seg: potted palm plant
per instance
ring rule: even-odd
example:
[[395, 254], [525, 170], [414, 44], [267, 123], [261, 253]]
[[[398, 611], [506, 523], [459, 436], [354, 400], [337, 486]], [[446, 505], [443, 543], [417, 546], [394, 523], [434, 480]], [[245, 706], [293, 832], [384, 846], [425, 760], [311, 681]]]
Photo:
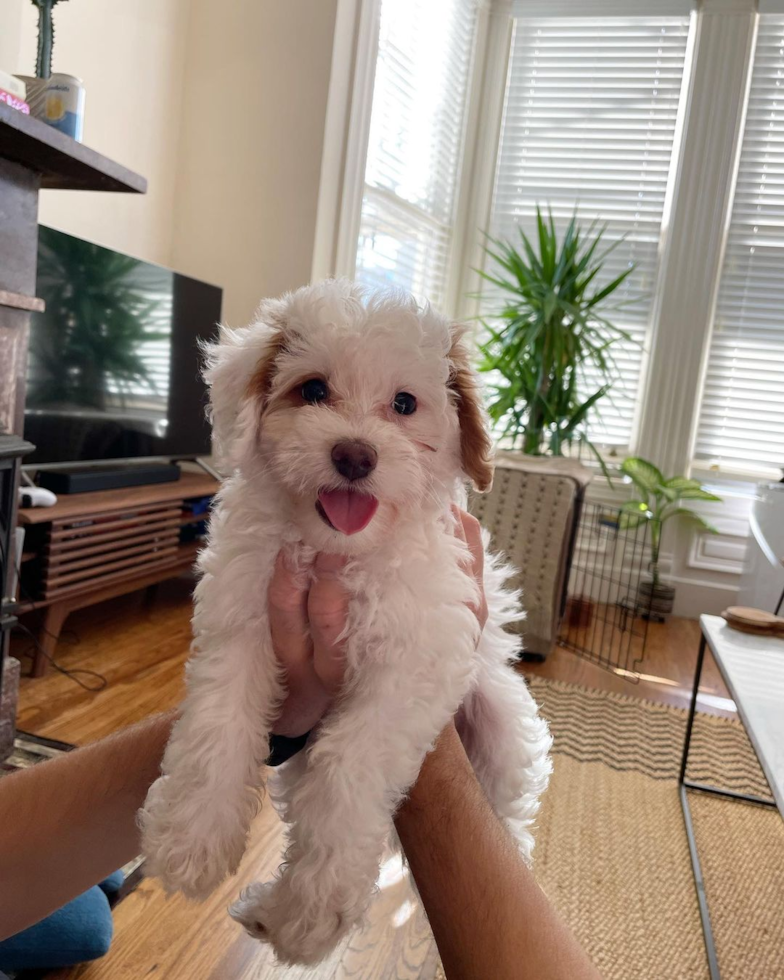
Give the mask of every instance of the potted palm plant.
[[[528, 593], [528, 618], [525, 631], [526, 656], [546, 655], [547, 645], [555, 638], [562, 615], [584, 492], [592, 473], [573, 459], [564, 459], [572, 448], [586, 445], [609, 475], [589, 436], [589, 420], [598, 403], [608, 394], [614, 377], [612, 349], [616, 343], [632, 341], [627, 333], [607, 319], [620, 305], [617, 292], [633, 271], [631, 265], [618, 275], [607, 273], [607, 259], [617, 244], [605, 240], [605, 229], [594, 222], [583, 228], [573, 215], [564, 228], [557, 228], [552, 213], [537, 209], [534, 233], [530, 237], [520, 228], [518, 241], [510, 242], [488, 237], [485, 251], [489, 261], [481, 275], [487, 287], [481, 299], [486, 312], [480, 369], [486, 372], [489, 392], [488, 410], [498, 437], [500, 466], [508, 471], [534, 473], [549, 480], [551, 489], [569, 482], [574, 488], [574, 495], [556, 493], [548, 500], [549, 526], [559, 531], [547, 544], [551, 553], [559, 556], [558, 566], [549, 578], [530, 582], [522, 576], [514, 583]], [[572, 597], [568, 615], [586, 626], [593, 614], [593, 600], [589, 595]], [[525, 565], [527, 553], [511, 528], [509, 540], [499, 540], [498, 545], [514, 561]], [[520, 512], [526, 498], [528, 481], [515, 478], [516, 510]], [[567, 515], [561, 509], [567, 496], [571, 506]], [[503, 490], [495, 506], [502, 508]], [[503, 515], [497, 527], [505, 527]]]
[[632, 342], [628, 333], [608, 320], [608, 314], [623, 304], [610, 305], [610, 300], [634, 269], [633, 265], [608, 281], [602, 274], [607, 257], [619, 243], [604, 244], [605, 229], [593, 223], [584, 231], [574, 215], [560, 238], [550, 211], [546, 218], [537, 207], [535, 240], [519, 229], [520, 246], [489, 237], [485, 252], [497, 268], [479, 273], [497, 295], [499, 305], [491, 317], [482, 321], [487, 339], [479, 346], [483, 357], [479, 369], [488, 372], [491, 395], [487, 408], [503, 447], [526, 454], [560, 456], [576, 442], [588, 445], [604, 468], [601, 458], [588, 437], [588, 417], [612, 386], [614, 364], [611, 349], [620, 341]]
[[708, 533], [718, 533], [716, 528], [694, 511], [682, 505], [682, 501], [697, 500], [718, 502], [723, 499], [705, 489], [699, 481], [680, 476], [666, 478], [655, 465], [639, 457], [630, 457], [623, 461], [619, 470], [633, 483], [638, 495], [622, 504], [621, 529], [631, 529], [650, 521], [650, 578], [640, 583], [637, 600], [645, 610], [645, 616], [656, 621], [664, 621], [665, 616], [672, 611], [675, 595], [675, 588], [661, 580], [659, 564], [663, 525], [672, 519], [684, 520]]

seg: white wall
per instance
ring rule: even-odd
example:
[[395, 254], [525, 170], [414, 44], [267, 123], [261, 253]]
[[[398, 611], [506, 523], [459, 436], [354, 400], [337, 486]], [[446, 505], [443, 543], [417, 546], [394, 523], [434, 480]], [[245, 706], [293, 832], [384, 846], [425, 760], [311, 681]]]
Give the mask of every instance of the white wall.
[[[81, 77], [86, 87], [84, 143], [148, 178], [149, 190], [146, 196], [79, 192], [43, 191], [40, 200], [40, 222], [152, 261], [170, 264], [172, 256], [173, 202], [177, 175], [187, 26], [189, 18], [189, 0], [136, 0], [131, 4], [99, 0], [78, 0], [57, 5], [54, 12], [56, 31], [52, 69]], [[37, 14], [29, 0], [3, 0], [0, 66], [17, 73], [34, 74]]]
[[193, 0], [185, 80], [185, 108], [175, 214], [173, 265], [185, 272], [225, 287], [224, 320], [235, 325], [247, 323], [261, 298], [304, 284], [310, 280], [336, 6], [338, 0], [237, 0], [221, 5], [211, 0]]

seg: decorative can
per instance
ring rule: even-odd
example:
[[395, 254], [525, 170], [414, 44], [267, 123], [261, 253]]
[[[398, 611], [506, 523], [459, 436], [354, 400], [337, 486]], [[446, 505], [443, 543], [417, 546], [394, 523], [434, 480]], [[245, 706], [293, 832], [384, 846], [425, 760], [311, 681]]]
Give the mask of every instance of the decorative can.
[[52, 73], [46, 84], [44, 92], [44, 121], [53, 127], [81, 142], [83, 133], [85, 89], [81, 80], [72, 75], [61, 73]]

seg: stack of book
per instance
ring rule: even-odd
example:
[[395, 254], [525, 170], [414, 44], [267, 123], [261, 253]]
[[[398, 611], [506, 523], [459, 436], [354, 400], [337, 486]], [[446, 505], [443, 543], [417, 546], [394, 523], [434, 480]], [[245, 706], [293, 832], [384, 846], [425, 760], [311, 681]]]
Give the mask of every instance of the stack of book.
[[5, 103], [25, 114], [30, 114], [30, 108], [28, 104], [25, 100], [26, 96], [26, 86], [24, 82], [15, 76], [0, 69], [0, 103]]

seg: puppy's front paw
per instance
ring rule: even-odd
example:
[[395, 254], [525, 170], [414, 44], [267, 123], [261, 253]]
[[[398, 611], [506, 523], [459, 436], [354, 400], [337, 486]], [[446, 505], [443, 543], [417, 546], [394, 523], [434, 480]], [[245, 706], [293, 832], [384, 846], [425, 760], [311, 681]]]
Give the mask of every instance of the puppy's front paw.
[[187, 898], [199, 901], [204, 899], [229, 875], [235, 873], [246, 848], [246, 837], [243, 827], [236, 820], [225, 800], [200, 800], [189, 786], [190, 792], [178, 793], [170, 775], [157, 779], [151, 790], [144, 808], [139, 815], [139, 822], [142, 829], [143, 851], [146, 859], [145, 872], [151, 876], [159, 878], [168, 892], [181, 891]]
[[264, 883], [254, 883], [244, 889], [236, 903], [229, 910], [230, 916], [244, 927], [250, 936], [271, 945], [281, 963], [309, 965], [318, 963], [330, 953], [354, 923], [329, 907], [329, 903], [320, 906], [310, 903], [303, 904], [287, 888], [284, 881]]

